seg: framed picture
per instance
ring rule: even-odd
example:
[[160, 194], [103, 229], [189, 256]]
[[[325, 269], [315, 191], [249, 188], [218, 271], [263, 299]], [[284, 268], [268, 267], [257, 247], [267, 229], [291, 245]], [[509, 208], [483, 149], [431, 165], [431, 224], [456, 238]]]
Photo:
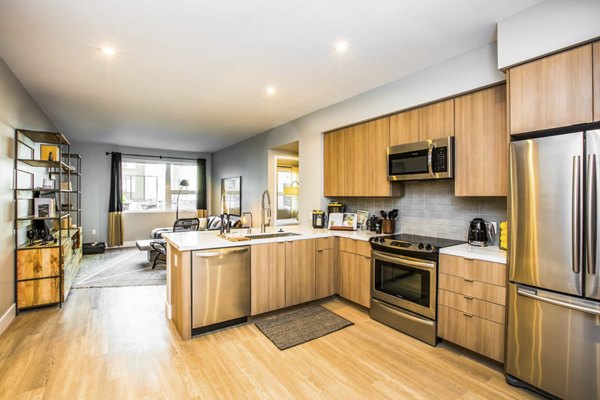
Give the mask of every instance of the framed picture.
[[221, 212], [236, 216], [241, 216], [241, 184], [242, 176], [235, 177], [222, 179], [221, 184]]
[[357, 210], [357, 229], [362, 230], [366, 229], [366, 223], [368, 219], [370, 213], [366, 210]]

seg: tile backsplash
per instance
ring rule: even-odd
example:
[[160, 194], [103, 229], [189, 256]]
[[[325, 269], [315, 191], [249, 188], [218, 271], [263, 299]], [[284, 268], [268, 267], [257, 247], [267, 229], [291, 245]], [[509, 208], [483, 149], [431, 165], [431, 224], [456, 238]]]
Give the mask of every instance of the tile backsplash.
[[[503, 197], [454, 197], [454, 180], [447, 181], [405, 182], [405, 196], [396, 198], [331, 198], [331, 200], [338, 200], [347, 206], [347, 212], [354, 212], [358, 210], [368, 210], [370, 214], [380, 215], [380, 210], [389, 211], [393, 209], [397, 209], [401, 212], [396, 220], [396, 232], [462, 240], [466, 240], [468, 225], [473, 218], [480, 217], [488, 221], [493, 221], [498, 223], [507, 219], [507, 199]], [[497, 234], [494, 243], [498, 241]]]

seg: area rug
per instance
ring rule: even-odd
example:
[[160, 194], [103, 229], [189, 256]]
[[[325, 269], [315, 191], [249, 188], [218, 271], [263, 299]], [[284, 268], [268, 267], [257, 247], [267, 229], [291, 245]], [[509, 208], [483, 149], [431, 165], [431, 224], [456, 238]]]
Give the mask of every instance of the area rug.
[[256, 327], [280, 350], [284, 350], [329, 334], [354, 324], [323, 307], [318, 305], [312, 305], [287, 314], [276, 316], [259, 321], [255, 323]]
[[135, 248], [121, 249], [108, 250], [102, 254], [87, 255], [83, 256], [80, 269], [74, 280], [73, 287], [74, 289], [90, 288], [163, 285], [166, 285], [166, 269], [165, 265], [157, 265], [155, 270], [151, 269], [152, 264], [148, 261], [146, 252], [142, 252]]

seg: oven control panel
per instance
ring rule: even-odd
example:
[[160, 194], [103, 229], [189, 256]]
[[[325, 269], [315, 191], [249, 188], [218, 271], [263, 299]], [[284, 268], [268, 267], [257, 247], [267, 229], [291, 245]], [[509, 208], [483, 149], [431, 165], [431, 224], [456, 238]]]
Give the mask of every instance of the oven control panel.
[[374, 237], [369, 240], [373, 248], [377, 248], [381, 250], [391, 249], [402, 250], [425, 253], [433, 253], [438, 251], [438, 248], [434, 245], [430, 243], [424, 242], [413, 243], [408, 241], [396, 240], [379, 236], [381, 237]]

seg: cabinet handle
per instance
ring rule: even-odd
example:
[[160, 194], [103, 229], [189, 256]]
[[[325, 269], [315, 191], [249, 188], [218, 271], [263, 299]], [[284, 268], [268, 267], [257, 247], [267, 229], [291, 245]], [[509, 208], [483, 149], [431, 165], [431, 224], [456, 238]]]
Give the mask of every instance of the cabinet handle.
[[463, 257], [464, 260], [473, 261], [474, 259], [475, 258]]
[[473, 297], [469, 296], [464, 295], [466, 296], [463, 297], [467, 300], [473, 300]]
[[325, 250], [321, 249], [318, 249], [317, 252], [322, 252]]
[[472, 279], [464, 278], [464, 281], [467, 282], [474, 282], [474, 280]]
[[471, 318], [473, 317], [473, 314], [463, 313], [464, 316]]
[[372, 258], [369, 256], [363, 256], [364, 258], [369, 260]]

